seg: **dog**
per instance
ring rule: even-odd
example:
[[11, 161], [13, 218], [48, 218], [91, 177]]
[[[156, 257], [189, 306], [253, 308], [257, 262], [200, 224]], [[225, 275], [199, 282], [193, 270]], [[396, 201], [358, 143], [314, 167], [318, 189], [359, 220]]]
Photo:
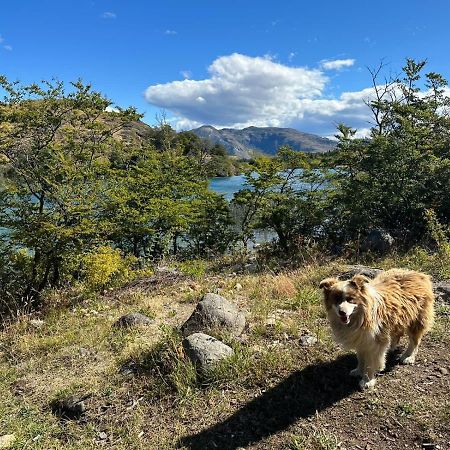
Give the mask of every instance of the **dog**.
[[384, 370], [387, 352], [395, 350], [402, 335], [407, 334], [410, 343], [399, 360], [405, 364], [414, 364], [419, 345], [424, 334], [431, 329], [434, 319], [434, 297], [431, 280], [428, 275], [419, 272], [400, 269], [392, 269], [381, 273], [372, 280], [363, 275], [355, 275], [351, 280], [341, 281], [335, 278], [328, 278], [321, 281], [319, 287], [324, 291], [324, 302], [330, 324], [336, 341], [347, 350], [356, 350], [359, 366], [350, 372], [350, 376], [361, 377], [360, 385], [361, 389], [370, 389], [376, 384], [375, 375], [380, 371]]

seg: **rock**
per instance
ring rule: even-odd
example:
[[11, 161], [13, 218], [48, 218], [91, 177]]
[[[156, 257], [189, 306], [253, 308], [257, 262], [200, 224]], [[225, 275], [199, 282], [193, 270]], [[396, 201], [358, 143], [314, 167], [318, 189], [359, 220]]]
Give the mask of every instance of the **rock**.
[[448, 375], [449, 372], [448, 369], [444, 368], [445, 367], [441, 367], [438, 369], [441, 374], [444, 375]]
[[80, 347], [79, 352], [80, 356], [83, 357], [88, 357], [91, 353], [91, 351], [83, 347]]
[[98, 438], [101, 440], [106, 440], [108, 437], [107, 433], [103, 432], [101, 432], [98, 434]]
[[315, 336], [311, 335], [305, 335], [300, 337], [300, 344], [303, 346], [311, 346], [316, 344], [317, 343], [317, 339]]
[[446, 281], [442, 282], [434, 282], [433, 284], [433, 288], [436, 298], [436, 300], [440, 301], [444, 303], [450, 304], [450, 282], [444, 282]]
[[16, 440], [16, 438], [15, 434], [6, 434], [1, 436], [0, 437], [0, 449], [7, 449], [11, 447], [12, 447]]
[[394, 243], [393, 237], [386, 231], [382, 229], [372, 229], [369, 233], [364, 241], [362, 245], [362, 251], [371, 251], [382, 254], [386, 254], [392, 247]]
[[51, 404], [51, 409], [54, 414], [64, 419], [78, 419], [85, 413], [86, 409], [84, 402], [84, 398], [80, 398], [77, 396], [71, 396], [66, 398], [54, 400]]
[[212, 367], [216, 363], [231, 356], [235, 353], [232, 348], [215, 338], [203, 333], [194, 333], [183, 340], [183, 347], [186, 354], [197, 367], [201, 371]]
[[345, 272], [341, 273], [338, 277], [343, 280], [351, 279], [354, 276], [358, 274], [364, 275], [370, 278], [374, 278], [383, 271], [382, 269], [367, 267], [369, 266], [357, 265], [350, 265]]
[[236, 306], [229, 302], [223, 297], [217, 294], [207, 293], [197, 305], [195, 310], [181, 328], [182, 333], [185, 337], [191, 334], [208, 330], [217, 327], [224, 328], [235, 336], [239, 336], [244, 330], [246, 322], [244, 314], [238, 310]]
[[119, 372], [123, 375], [127, 376], [131, 376], [137, 373], [138, 371], [138, 365], [133, 361], [129, 361], [121, 366], [119, 370]]
[[239, 291], [243, 289], [242, 285], [240, 283], [236, 283], [235, 288], [238, 292]]
[[31, 319], [30, 322], [31, 326], [37, 329], [38, 329], [42, 328], [45, 323], [43, 320], [39, 319]]
[[125, 315], [121, 317], [113, 324], [117, 327], [124, 328], [141, 325], [148, 325], [154, 323], [153, 319], [152, 319], [145, 315], [137, 312], [131, 313]]

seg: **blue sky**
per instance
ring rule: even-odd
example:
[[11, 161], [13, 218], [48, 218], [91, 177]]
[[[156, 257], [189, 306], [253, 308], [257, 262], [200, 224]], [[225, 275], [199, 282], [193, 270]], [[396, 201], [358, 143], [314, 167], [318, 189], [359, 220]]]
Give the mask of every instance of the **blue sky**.
[[397, 72], [406, 57], [429, 60], [427, 69], [450, 77], [450, 26], [450, 4], [449, 0], [345, 1], [239, 1], [194, 0], [190, 1], [48, 0], [3, 1], [0, 16], [0, 72], [10, 78], [28, 82], [55, 77], [67, 82], [81, 77], [121, 106], [134, 105], [144, 114], [146, 123], [154, 124], [156, 114], [163, 109], [175, 128], [188, 128], [208, 123], [218, 126], [289, 126], [327, 136], [332, 134], [337, 122], [343, 121], [362, 130], [369, 126], [369, 117], [362, 101], [369, 96], [370, 78], [366, 68], [375, 66], [382, 60], [388, 64], [387, 71]]

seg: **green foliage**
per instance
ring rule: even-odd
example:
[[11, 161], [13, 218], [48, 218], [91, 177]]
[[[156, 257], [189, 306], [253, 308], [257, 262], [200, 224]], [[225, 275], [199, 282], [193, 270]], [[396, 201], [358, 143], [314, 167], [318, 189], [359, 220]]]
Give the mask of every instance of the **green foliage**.
[[206, 272], [207, 266], [204, 260], [199, 259], [195, 260], [190, 260], [178, 263], [177, 266], [179, 270], [183, 273], [196, 279], [200, 279], [204, 277]]
[[372, 74], [377, 98], [369, 104], [376, 126], [372, 129], [370, 139], [355, 139], [355, 131], [342, 125], [339, 128], [339, 150], [335, 155], [335, 174], [331, 181], [335, 184], [335, 193], [330, 214], [336, 239], [345, 240], [357, 239], [371, 228], [380, 227], [388, 230], [408, 246], [419, 241], [426, 232], [425, 210], [432, 208], [443, 223], [448, 224], [450, 219], [450, 206], [448, 193], [450, 188], [450, 118], [448, 112], [449, 98], [445, 96], [444, 88], [448, 83], [440, 76], [432, 72], [425, 75], [425, 91], [422, 87], [422, 72], [426, 62], [407, 61], [403, 79], [397, 79], [380, 86], [377, 80], [378, 71]]
[[328, 197], [328, 192], [324, 176], [325, 171], [303, 153], [294, 151], [289, 148], [280, 148], [275, 158], [260, 158], [256, 160], [252, 169], [246, 172], [246, 187], [235, 195], [234, 203], [241, 208], [240, 225], [242, 229], [242, 239], [245, 246], [252, 237], [255, 230], [260, 229], [270, 229], [276, 233], [280, 247], [285, 251], [291, 250], [298, 245], [303, 245], [305, 240], [316, 235], [320, 232], [320, 227], [324, 220], [324, 212]]
[[114, 143], [113, 134], [126, 123], [139, 117], [133, 108], [114, 113], [114, 122], [110, 123], [103, 119], [105, 109], [111, 105], [110, 101], [79, 81], [71, 85], [71, 90], [68, 94], [61, 82], [44, 82], [40, 85], [22, 86], [16, 83], [9, 83], [3, 76], [0, 80], [0, 86], [6, 93], [6, 98], [0, 104], [0, 152], [5, 171], [4, 187], [0, 192], [0, 226], [9, 229], [8, 237], [15, 247], [23, 249], [32, 256], [31, 266], [18, 297], [36, 302], [40, 293], [47, 285], [59, 285], [62, 260], [68, 255], [88, 248], [101, 237], [104, 226], [98, 219], [98, 212], [101, 207], [101, 195], [104, 188], [104, 175], [108, 165], [108, 151]]
[[[24, 86], [0, 76], [0, 87], [6, 95], [0, 103], [0, 169], [2, 176], [0, 191], [0, 230], [7, 230], [0, 252], [4, 260], [9, 262], [2, 267], [1, 296], [11, 296], [20, 302], [38, 305], [43, 289], [84, 278], [89, 289], [98, 289], [123, 281], [131, 276], [128, 272], [138, 257], [141, 268], [149, 260], [179, 251], [180, 242], [189, 241], [189, 252], [222, 252], [228, 247], [230, 238], [228, 205], [222, 198], [208, 190], [206, 163], [215, 158], [227, 158], [222, 148], [204, 142], [191, 133], [177, 134], [164, 120], [150, 132], [152, 144], [135, 145], [118, 138], [120, 130], [140, 117], [133, 108], [105, 112], [112, 102], [79, 80], [68, 87], [57, 81]], [[134, 259], [121, 256], [121, 252], [134, 255]], [[18, 264], [17, 254], [23, 255], [23, 262]]]

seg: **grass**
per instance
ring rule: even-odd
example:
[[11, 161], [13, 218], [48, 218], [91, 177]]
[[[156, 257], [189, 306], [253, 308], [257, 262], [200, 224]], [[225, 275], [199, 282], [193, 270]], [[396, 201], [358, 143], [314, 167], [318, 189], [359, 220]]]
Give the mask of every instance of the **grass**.
[[[247, 412], [255, 400], [276, 394], [289, 379], [294, 389], [304, 379], [320, 380], [321, 370], [314, 372], [315, 364], [332, 363], [343, 355], [331, 339], [317, 284], [320, 280], [341, 270], [339, 262], [305, 266], [298, 269], [276, 273], [272, 271], [253, 274], [211, 274], [203, 262], [179, 269], [190, 275], [173, 283], [149, 286], [142, 284], [106, 292], [102, 295], [77, 296], [78, 300], [59, 298], [57, 291], [50, 294], [53, 307], [40, 316], [44, 323], [40, 328], [32, 325], [33, 316], [27, 315], [10, 324], [0, 334], [0, 429], [3, 434], [15, 433], [17, 439], [14, 448], [79, 450], [99, 447], [119, 449], [162, 449], [184, 448], [179, 439], [219, 426], [235, 414], [244, 422], [244, 429], [261, 436], [258, 441], [245, 443], [244, 448], [255, 449], [283, 448], [333, 450], [338, 448], [347, 430], [357, 423], [357, 432], [364, 432], [365, 427], [392, 418], [403, 424], [416, 423], [433, 432], [438, 442], [448, 416], [450, 400], [447, 388], [432, 398], [418, 391], [412, 403], [411, 390], [432, 378], [432, 387], [444, 386], [445, 378], [436, 378], [434, 367], [404, 368], [407, 374], [401, 386], [395, 371], [381, 377], [380, 384], [383, 394], [367, 396], [355, 393], [336, 401], [331, 407], [322, 409], [319, 402], [317, 414], [298, 418], [287, 427], [265, 436], [263, 423], [272, 428], [270, 415], [262, 417]], [[198, 373], [184, 353], [178, 328], [189, 315], [203, 292], [217, 292], [230, 299], [247, 312], [248, 326], [240, 340], [224, 335], [219, 336], [234, 349], [234, 356], [205, 373]], [[448, 309], [440, 306], [437, 310], [436, 326], [426, 340], [428, 359], [440, 366], [450, 365], [445, 348], [450, 342]], [[81, 420], [63, 422], [50, 411], [51, 401], [68, 395], [86, 396], [86, 413]], [[156, 321], [150, 326], [121, 330], [111, 325], [123, 314], [136, 311], [149, 315]], [[320, 387], [325, 398], [333, 393], [327, 382], [340, 387], [340, 374], [330, 367], [328, 381]], [[298, 339], [303, 333], [318, 336], [318, 343], [311, 347], [302, 347]], [[385, 266], [395, 265], [395, 260], [391, 259], [378, 262]], [[426, 368], [430, 374], [418, 379]], [[425, 418], [424, 409], [430, 412]]]

